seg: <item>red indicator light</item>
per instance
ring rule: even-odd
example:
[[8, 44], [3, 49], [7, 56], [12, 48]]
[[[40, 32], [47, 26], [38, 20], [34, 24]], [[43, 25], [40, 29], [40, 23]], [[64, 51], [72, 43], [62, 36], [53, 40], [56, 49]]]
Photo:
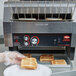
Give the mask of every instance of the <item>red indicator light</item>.
[[67, 39], [71, 37], [67, 35], [63, 37]]
[[18, 42], [18, 40], [15, 41]]

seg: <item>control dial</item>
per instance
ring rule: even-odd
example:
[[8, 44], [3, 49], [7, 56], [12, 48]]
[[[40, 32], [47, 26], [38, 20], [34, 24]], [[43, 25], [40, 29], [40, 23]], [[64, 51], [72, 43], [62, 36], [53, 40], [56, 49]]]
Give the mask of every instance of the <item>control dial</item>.
[[25, 41], [29, 41], [30, 39], [29, 35], [25, 35], [24, 38]]
[[29, 42], [24, 42], [25, 47], [26, 46], [29, 46]]
[[38, 44], [36, 45], [38, 45], [40, 40], [39, 39], [37, 36], [33, 36], [31, 39], [31, 43], [34, 45]]

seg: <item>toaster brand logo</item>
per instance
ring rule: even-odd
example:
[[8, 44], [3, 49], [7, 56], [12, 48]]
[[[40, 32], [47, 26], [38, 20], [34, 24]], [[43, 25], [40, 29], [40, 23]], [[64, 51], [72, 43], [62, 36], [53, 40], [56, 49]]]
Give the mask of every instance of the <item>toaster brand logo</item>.
[[66, 39], [69, 39], [71, 37], [67, 35], [63, 37]]
[[37, 23], [36, 26], [48, 26], [48, 23]]

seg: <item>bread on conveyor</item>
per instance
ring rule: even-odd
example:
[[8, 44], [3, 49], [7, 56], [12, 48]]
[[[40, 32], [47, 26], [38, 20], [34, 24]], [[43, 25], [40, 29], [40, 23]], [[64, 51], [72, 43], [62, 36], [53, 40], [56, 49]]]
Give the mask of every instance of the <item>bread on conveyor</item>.
[[54, 56], [50, 54], [49, 55], [47, 54], [43, 55], [40, 56], [40, 61], [43, 62], [49, 62], [53, 60], [54, 60]]
[[26, 54], [22, 54], [25, 56], [29, 58], [33, 56], [32, 55], [28, 53]]
[[33, 18], [20, 18], [17, 20], [24, 21], [33, 21], [37, 19]]
[[63, 19], [61, 18], [46, 18], [46, 20], [51, 21], [61, 21]]
[[23, 58], [21, 62], [21, 68], [35, 70], [33, 69], [37, 69], [37, 63], [36, 58], [29, 58], [25, 57], [27, 58]]
[[61, 60], [55, 60], [51, 61], [51, 64], [56, 65], [60, 65], [67, 64], [65, 60], [63, 59]]

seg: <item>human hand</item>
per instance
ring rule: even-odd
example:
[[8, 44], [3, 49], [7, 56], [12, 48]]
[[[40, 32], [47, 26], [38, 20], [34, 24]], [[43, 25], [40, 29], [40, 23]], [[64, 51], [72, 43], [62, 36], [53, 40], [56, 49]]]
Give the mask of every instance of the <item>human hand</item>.
[[4, 61], [7, 65], [12, 64], [20, 64], [21, 63], [21, 59], [26, 57], [22, 54], [16, 51], [12, 52], [11, 51], [7, 51], [5, 52], [4, 53], [4, 57], [5, 55], [4, 60]]

